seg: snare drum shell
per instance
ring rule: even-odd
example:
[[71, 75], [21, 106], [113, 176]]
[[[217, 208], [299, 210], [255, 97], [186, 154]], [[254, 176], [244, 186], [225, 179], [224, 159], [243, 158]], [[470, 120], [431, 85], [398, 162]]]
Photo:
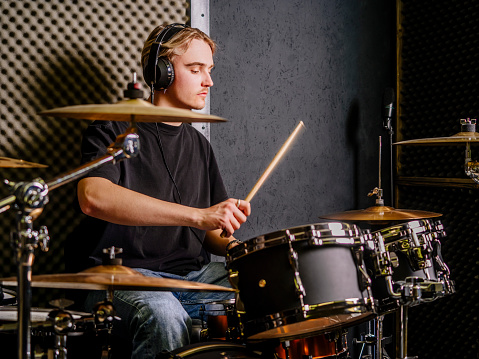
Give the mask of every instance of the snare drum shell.
[[[248, 319], [252, 319], [302, 307], [295, 285], [295, 274], [291, 264], [289, 247], [288, 243], [284, 243], [252, 252], [242, 256], [230, 263], [230, 269], [239, 273], [238, 284], [239, 296], [243, 304]], [[341, 302], [350, 298], [362, 299], [367, 297], [367, 293], [360, 289], [358, 269], [351, 246], [341, 245], [314, 245], [305, 240], [293, 243], [293, 248], [298, 254], [298, 262], [299, 276], [305, 290], [304, 303], [312, 306], [334, 302]]]

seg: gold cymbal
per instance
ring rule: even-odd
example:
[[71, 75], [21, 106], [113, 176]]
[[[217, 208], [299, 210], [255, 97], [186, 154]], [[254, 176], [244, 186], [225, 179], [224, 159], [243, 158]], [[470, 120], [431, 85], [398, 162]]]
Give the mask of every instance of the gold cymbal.
[[[76, 274], [64, 274], [36, 275], [32, 276], [31, 286], [42, 288], [78, 289], [95, 290], [130, 290], [153, 291], [219, 291], [234, 292], [235, 290], [230, 288], [209, 284], [166, 278], [158, 278], [146, 276], [130, 268], [119, 265], [105, 265], [91, 268]], [[17, 277], [0, 278], [1, 285], [10, 286], [17, 286]]]
[[363, 210], [355, 210], [336, 213], [320, 216], [322, 218], [336, 220], [362, 221], [383, 222], [401, 220], [409, 220], [427, 218], [432, 218], [442, 216], [442, 214], [418, 210], [396, 209], [386, 206], [374, 206]]
[[41, 168], [48, 167], [48, 166], [41, 164], [29, 162], [19, 159], [15, 159], [4, 157], [0, 157], [0, 168]]
[[407, 140], [394, 143], [394, 145], [457, 145], [467, 143], [479, 143], [479, 132], [461, 132], [449, 137], [425, 138], [419, 139]]
[[90, 120], [127, 121], [133, 120], [137, 122], [184, 122], [188, 123], [195, 122], [224, 122], [227, 120], [220, 117], [212, 115], [202, 114], [188, 110], [175, 108], [156, 106], [144, 100], [138, 99], [132, 99], [128, 100], [124, 100], [114, 104], [92, 104], [63, 107], [40, 112], [39, 114], [45, 116], [61, 117]]

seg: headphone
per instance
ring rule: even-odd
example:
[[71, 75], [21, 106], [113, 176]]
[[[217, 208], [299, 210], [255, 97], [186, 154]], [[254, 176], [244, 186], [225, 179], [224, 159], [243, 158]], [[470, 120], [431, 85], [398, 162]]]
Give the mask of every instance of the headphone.
[[168, 41], [180, 31], [188, 27], [188, 25], [176, 23], [167, 26], [160, 32], [151, 46], [147, 64], [145, 65], [143, 73], [145, 82], [147, 83], [153, 94], [153, 90], [161, 90], [165, 89], [171, 85], [174, 79], [174, 71], [173, 66], [167, 57], [158, 57], [162, 44]]

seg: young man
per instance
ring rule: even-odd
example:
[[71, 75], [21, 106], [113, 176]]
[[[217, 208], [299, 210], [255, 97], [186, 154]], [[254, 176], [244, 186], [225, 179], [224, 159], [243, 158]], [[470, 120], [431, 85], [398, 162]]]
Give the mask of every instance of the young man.
[[[228, 198], [209, 142], [190, 125], [179, 123], [140, 123], [138, 125], [141, 148], [137, 157], [125, 160], [115, 165], [104, 166], [90, 173], [78, 183], [78, 198], [82, 212], [103, 221], [101, 236], [90, 257], [93, 265], [100, 265], [102, 249], [113, 246], [123, 248], [123, 265], [131, 267], [148, 276], [190, 280], [228, 286], [227, 274], [222, 263], [210, 262], [210, 254], [225, 255], [227, 245], [235, 239], [231, 236], [250, 215], [250, 203]], [[113, 303], [121, 321], [115, 321], [113, 328], [116, 333], [126, 337], [132, 342], [134, 358], [153, 358], [162, 350], [172, 350], [188, 344], [192, 318], [198, 317], [198, 306], [188, 304], [225, 299], [232, 296], [228, 293], [141, 291], [115, 291]], [[160, 87], [149, 75], [148, 84], [154, 88], [153, 103], [158, 106], [186, 109], [200, 109], [204, 107], [207, 94], [213, 83], [211, 76], [215, 43], [200, 30], [175, 24], [167, 29], [158, 26], [150, 35], [142, 52], [142, 65], [147, 75], [153, 73], [149, 56], [152, 48], [158, 50], [158, 57], [169, 61], [174, 72], [174, 79], [169, 85]], [[128, 123], [96, 121], [91, 124], [85, 133], [82, 148], [83, 163], [105, 154], [106, 147], [127, 128]], [[89, 309], [105, 295], [95, 292], [89, 294], [86, 305]], [[220, 236], [224, 230], [227, 236]]]

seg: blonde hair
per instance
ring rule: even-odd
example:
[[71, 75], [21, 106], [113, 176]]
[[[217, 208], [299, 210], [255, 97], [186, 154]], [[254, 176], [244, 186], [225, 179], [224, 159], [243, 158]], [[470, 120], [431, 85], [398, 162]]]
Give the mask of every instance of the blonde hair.
[[[210, 37], [200, 30], [196, 28], [186, 27], [173, 36], [170, 40], [162, 44], [159, 52], [158, 57], [165, 57], [171, 61], [174, 57], [182, 54], [186, 52], [193, 39], [204, 40], [210, 47], [214, 55], [216, 48], [216, 44]], [[141, 65], [143, 70], [148, 63], [151, 47], [160, 33], [166, 26], [160, 25], [151, 32], [144, 44], [141, 54]]]

